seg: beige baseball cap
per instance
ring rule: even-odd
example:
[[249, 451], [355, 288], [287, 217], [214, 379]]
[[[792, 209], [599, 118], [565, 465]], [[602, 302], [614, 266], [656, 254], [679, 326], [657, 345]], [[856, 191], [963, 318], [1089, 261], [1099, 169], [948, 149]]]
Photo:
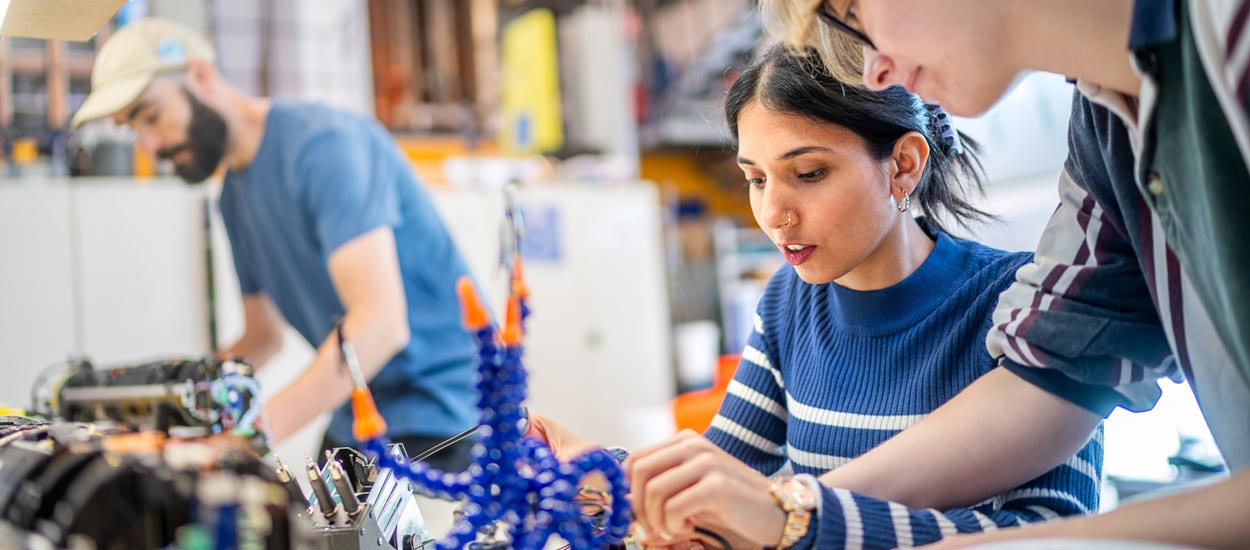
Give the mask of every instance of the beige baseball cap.
[[193, 29], [180, 23], [160, 18], [148, 18], [125, 26], [113, 34], [100, 49], [93, 66], [90, 94], [72, 118], [71, 127], [76, 128], [87, 121], [112, 115], [136, 100], [159, 72], [186, 67], [190, 60], [200, 58], [213, 62], [216, 55], [211, 45]]

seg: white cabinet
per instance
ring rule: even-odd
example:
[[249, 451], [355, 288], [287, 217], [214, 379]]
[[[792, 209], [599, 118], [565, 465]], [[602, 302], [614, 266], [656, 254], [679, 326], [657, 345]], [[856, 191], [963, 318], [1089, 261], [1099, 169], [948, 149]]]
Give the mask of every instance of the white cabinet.
[[129, 362], [148, 357], [206, 354], [210, 352], [208, 245], [205, 215], [208, 202], [204, 187], [191, 187], [180, 182], [166, 185], [78, 184], [72, 189], [76, 202], [76, 235], [79, 281], [79, 312], [82, 323], [82, 352], [98, 363]]
[[64, 186], [20, 186], [0, 181], [0, 355], [0, 404], [17, 407], [28, 407], [31, 386], [39, 370], [80, 350], [75, 306], [74, 261], [71, 243], [70, 191]]
[[[526, 213], [529, 244], [539, 253], [527, 255], [525, 272], [532, 298], [525, 359], [530, 375], [530, 409], [551, 416], [581, 435], [601, 443], [636, 446], [658, 440], [673, 430], [667, 406], [676, 391], [672, 362], [671, 325], [661, 232], [662, 220], [658, 190], [648, 183], [612, 185], [550, 185], [522, 189], [517, 200]], [[435, 203], [496, 312], [500, 310], [507, 287], [504, 272], [498, 267], [503, 201], [499, 191], [439, 189], [434, 192]]]
[[9, 182], [0, 183], [0, 349], [4, 355], [0, 359], [0, 404], [27, 407], [32, 382], [40, 369], [73, 356], [84, 356], [105, 363], [171, 355], [201, 355], [210, 351], [205, 189], [166, 179], [137, 186], [132, 179], [97, 179]]

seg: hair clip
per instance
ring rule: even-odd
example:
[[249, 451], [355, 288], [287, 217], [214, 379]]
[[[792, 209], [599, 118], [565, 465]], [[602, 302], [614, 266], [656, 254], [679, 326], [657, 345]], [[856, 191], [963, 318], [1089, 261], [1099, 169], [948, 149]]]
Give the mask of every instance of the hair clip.
[[964, 152], [962, 141], [958, 132], [949, 114], [938, 103], [926, 103], [925, 105], [929, 112], [930, 118], [929, 123], [935, 139], [942, 148], [944, 153], [949, 156], [959, 155]]

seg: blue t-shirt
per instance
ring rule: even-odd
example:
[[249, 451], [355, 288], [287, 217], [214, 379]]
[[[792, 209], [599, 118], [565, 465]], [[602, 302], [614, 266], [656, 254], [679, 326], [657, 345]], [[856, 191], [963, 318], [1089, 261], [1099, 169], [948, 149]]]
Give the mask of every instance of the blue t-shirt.
[[[477, 351], [470, 335], [462, 328], [455, 282], [468, 271], [433, 205], [390, 135], [371, 119], [317, 105], [274, 101], [268, 114], [261, 144], [252, 164], [240, 172], [227, 172], [219, 203], [243, 295], [266, 293], [290, 324], [315, 348], [326, 338], [344, 311], [329, 274], [328, 259], [339, 246], [384, 225], [393, 229], [408, 308], [411, 341], [369, 383], [392, 435], [443, 437], [460, 432], [475, 423], [474, 361]], [[326, 434], [339, 442], [352, 442], [350, 405], [346, 404], [334, 412]]]

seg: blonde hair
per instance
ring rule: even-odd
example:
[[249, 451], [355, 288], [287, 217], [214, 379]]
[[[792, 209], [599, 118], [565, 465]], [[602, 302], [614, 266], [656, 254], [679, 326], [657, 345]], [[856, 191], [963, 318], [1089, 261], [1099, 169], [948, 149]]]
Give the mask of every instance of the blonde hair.
[[813, 48], [834, 78], [845, 83], [862, 83], [863, 62], [863, 51], [860, 43], [820, 21], [816, 11], [825, 0], [761, 0], [759, 4], [765, 27], [770, 34], [783, 42], [794, 54], [803, 54]]

